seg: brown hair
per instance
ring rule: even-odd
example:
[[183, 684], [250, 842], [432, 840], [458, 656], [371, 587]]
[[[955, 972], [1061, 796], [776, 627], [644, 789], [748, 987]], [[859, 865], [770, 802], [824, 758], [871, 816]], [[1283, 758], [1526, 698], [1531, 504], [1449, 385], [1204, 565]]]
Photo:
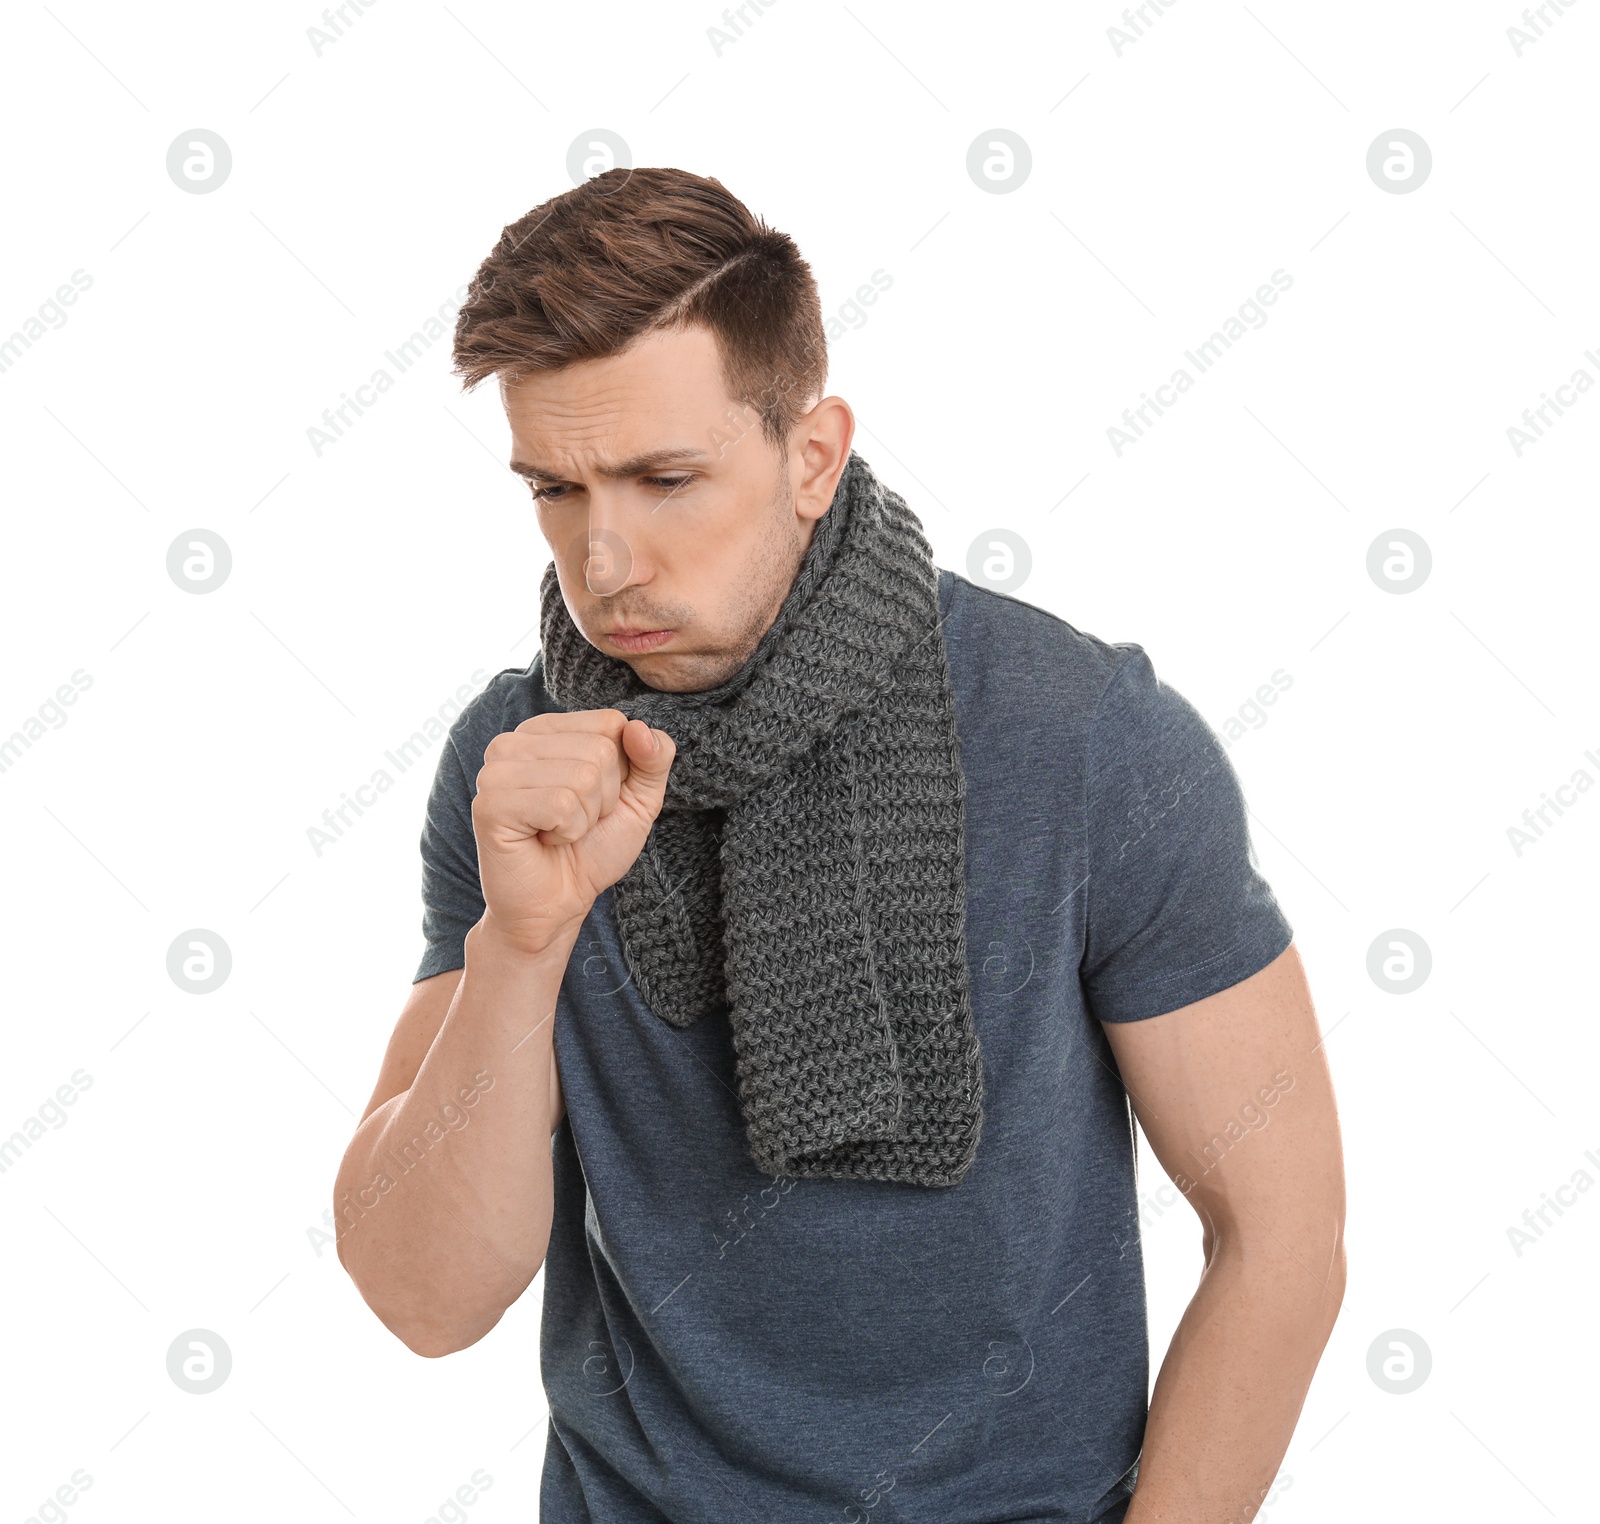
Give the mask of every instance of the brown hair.
[[524, 375], [617, 354], [644, 333], [704, 324], [717, 339], [725, 385], [732, 399], [758, 412], [764, 434], [781, 451], [796, 420], [822, 393], [827, 374], [826, 343], [815, 279], [792, 239], [756, 217], [718, 181], [670, 168], [614, 168], [542, 204], [509, 226], [480, 267], [456, 322], [453, 366], [467, 391], [493, 373], [512, 383]]

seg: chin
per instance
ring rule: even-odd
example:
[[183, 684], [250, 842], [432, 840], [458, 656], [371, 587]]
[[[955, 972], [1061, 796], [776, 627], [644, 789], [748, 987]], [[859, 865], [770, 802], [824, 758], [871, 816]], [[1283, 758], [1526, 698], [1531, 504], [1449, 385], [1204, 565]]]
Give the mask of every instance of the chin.
[[655, 688], [665, 691], [672, 691], [681, 680], [681, 674], [677, 670], [677, 665], [667, 653], [647, 653], [637, 656], [615, 658], [626, 663], [640, 680]]
[[630, 663], [637, 679], [659, 692], [692, 693], [703, 692], [720, 686], [730, 678], [738, 668], [707, 670], [703, 664], [687, 667], [681, 662], [673, 662], [664, 655], [651, 655], [634, 659]]

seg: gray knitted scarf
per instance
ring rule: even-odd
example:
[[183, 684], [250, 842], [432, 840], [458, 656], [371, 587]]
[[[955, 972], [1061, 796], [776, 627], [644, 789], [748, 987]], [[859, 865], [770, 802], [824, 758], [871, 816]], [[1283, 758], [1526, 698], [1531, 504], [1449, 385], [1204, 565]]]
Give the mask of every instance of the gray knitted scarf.
[[804, 559], [775, 620], [737, 675], [707, 692], [662, 693], [587, 641], [569, 617], [552, 561], [540, 586], [543, 683], [563, 710], [613, 708], [668, 732], [677, 745], [664, 803], [641, 854], [613, 891], [624, 957], [641, 995], [656, 1015], [678, 1029], [726, 1006], [751, 1158], [771, 1175], [868, 1179], [937, 1187], [958, 1183], [974, 1158], [983, 1120], [981, 1055], [971, 1008], [965, 945], [964, 782], [930, 545], [907, 505], [852, 451], [829, 510], [815, 525]]

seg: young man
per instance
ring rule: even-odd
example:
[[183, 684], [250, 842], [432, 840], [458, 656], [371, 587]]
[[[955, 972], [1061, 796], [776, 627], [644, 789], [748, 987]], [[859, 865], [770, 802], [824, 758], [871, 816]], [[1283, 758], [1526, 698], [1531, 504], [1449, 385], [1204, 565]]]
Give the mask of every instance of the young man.
[[[814, 281], [795, 248], [712, 180], [661, 168], [594, 178], [505, 229], [459, 317], [455, 357], [467, 384], [498, 376], [514, 452], [554, 559], [541, 585], [541, 650], [527, 668], [500, 672], [451, 727], [422, 835], [427, 950], [335, 1188], [341, 1259], [376, 1315], [419, 1355], [442, 1356], [480, 1340], [544, 1267], [541, 1367], [551, 1412], [540, 1501], [543, 1524], [721, 1524], [728, 1519], [1207, 1523], [1251, 1519], [1271, 1486], [1344, 1292], [1343, 1179], [1331, 1084], [1292, 931], [1253, 865], [1239, 784], [1215, 735], [1134, 644], [1112, 644], [934, 565], [916, 517], [852, 449], [850, 406], [825, 395], [825, 340]], [[1130, 1100], [1157, 1157], [1204, 1223], [1204, 1269], [1147, 1405], [1147, 1338]]]

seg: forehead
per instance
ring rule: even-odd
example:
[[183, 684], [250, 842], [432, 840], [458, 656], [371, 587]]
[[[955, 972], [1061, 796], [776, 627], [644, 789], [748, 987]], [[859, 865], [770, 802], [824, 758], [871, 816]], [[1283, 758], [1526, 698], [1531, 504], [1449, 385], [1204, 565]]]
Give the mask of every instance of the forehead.
[[556, 371], [533, 373], [514, 383], [501, 382], [501, 393], [519, 461], [555, 468], [599, 459], [628, 457], [665, 445], [702, 445], [733, 403], [726, 392], [717, 344], [709, 329], [695, 328], [646, 334], [617, 356], [579, 362]]

